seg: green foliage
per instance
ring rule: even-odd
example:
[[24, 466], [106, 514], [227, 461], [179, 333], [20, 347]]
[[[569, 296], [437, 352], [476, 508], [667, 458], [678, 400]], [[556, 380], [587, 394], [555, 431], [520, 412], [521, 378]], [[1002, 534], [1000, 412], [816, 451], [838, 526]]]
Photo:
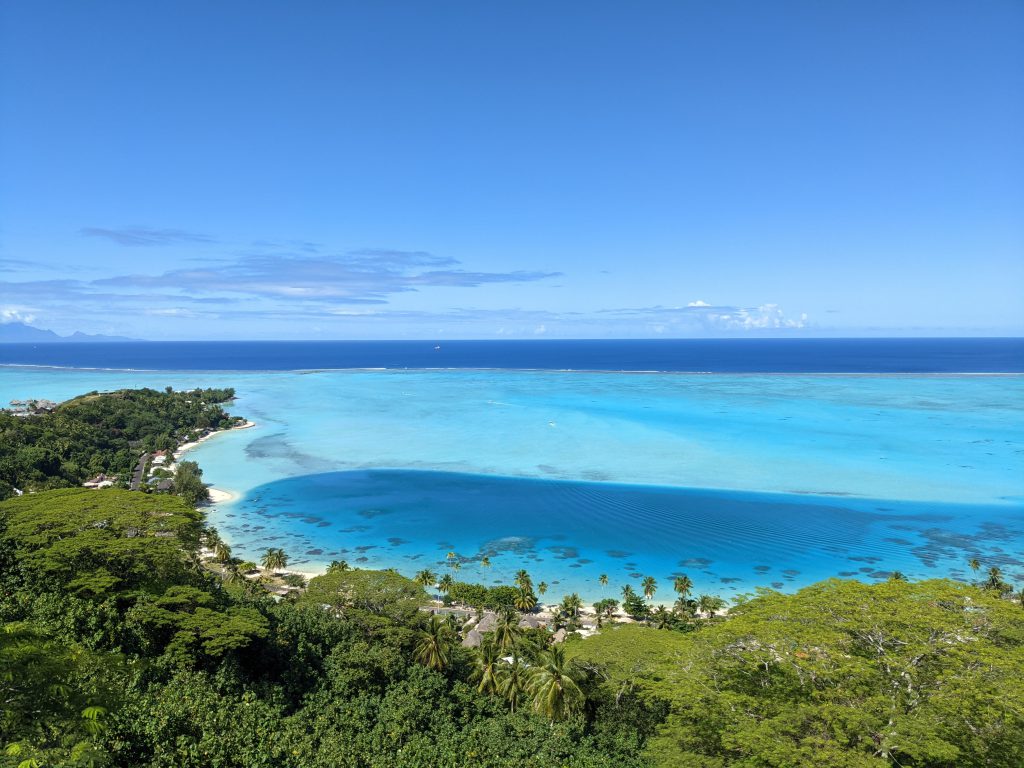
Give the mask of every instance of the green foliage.
[[1024, 673], [1024, 610], [980, 589], [943, 581], [911, 583], [896, 581], [873, 585], [834, 580], [811, 586], [791, 596], [768, 592], [733, 609], [729, 618], [687, 635], [634, 626], [618, 626], [570, 646], [577, 659], [598, 665], [608, 673], [609, 683], [667, 703], [672, 712], [648, 751], [657, 765], [672, 765], [998, 766], [1024, 765], [1024, 694], [1018, 683]]
[[210, 497], [208, 487], [202, 482], [202, 471], [196, 462], [188, 461], [181, 461], [176, 466], [173, 481], [173, 487], [174, 493], [181, 497], [188, 505], [193, 507], [202, 502], [209, 501]]
[[22, 621], [0, 626], [0, 734], [13, 735], [15, 739], [6, 744], [6, 754], [20, 764], [35, 760], [38, 765], [55, 764], [73, 756], [84, 758], [95, 754], [98, 747], [96, 739], [103, 731], [107, 710], [96, 702], [110, 699], [108, 674], [116, 665], [116, 659], [107, 660], [74, 645], [68, 645], [55, 641], [37, 626]]
[[61, 404], [51, 413], [19, 418], [8, 411], [0, 410], [0, 499], [10, 496], [14, 487], [27, 491], [80, 485], [91, 476], [102, 473], [127, 479], [142, 453], [159, 449], [173, 450], [188, 433], [228, 427], [238, 420], [225, 413], [221, 405], [234, 397], [233, 389], [210, 389], [187, 392], [174, 392], [139, 389], [102, 394], [92, 393]]
[[464, 605], [477, 608], [483, 608], [487, 602], [488, 594], [488, 589], [485, 585], [456, 581], [450, 584], [447, 590], [447, 595], [450, 600], [458, 604]]
[[310, 580], [308, 588], [301, 600], [306, 603], [321, 604], [340, 609], [363, 611], [401, 621], [408, 621], [418, 613], [419, 606], [427, 601], [426, 595], [421, 585], [393, 571], [382, 571], [358, 569], [336, 570]]
[[24, 584], [42, 590], [67, 590], [77, 595], [99, 599], [111, 594], [140, 590], [157, 591], [164, 585], [184, 580], [188, 565], [183, 553], [197, 547], [202, 515], [179, 499], [117, 490], [64, 489], [45, 493], [29, 494], [0, 503], [0, 546], [8, 548], [13, 558], [13, 569]]
[[530, 592], [517, 587], [502, 585], [488, 587], [481, 584], [451, 581], [449, 577], [448, 583], [442, 579], [443, 590], [451, 602], [474, 608], [499, 611], [516, 609], [525, 611], [530, 610], [536, 605], [536, 597]]

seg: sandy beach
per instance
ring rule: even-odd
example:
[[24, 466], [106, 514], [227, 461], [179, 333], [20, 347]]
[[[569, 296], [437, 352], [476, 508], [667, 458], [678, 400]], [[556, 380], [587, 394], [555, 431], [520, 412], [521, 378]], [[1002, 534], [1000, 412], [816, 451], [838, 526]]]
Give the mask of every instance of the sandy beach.
[[175, 461], [179, 460], [182, 456], [202, 443], [216, 436], [236, 430], [247, 429], [257, 426], [256, 422], [247, 421], [242, 424], [231, 428], [213, 431], [205, 435], [194, 441], [187, 442], [180, 445], [173, 455]]
[[208, 490], [210, 498], [210, 504], [218, 504], [230, 502], [238, 498], [238, 494], [232, 491], [217, 488], [210, 486]]

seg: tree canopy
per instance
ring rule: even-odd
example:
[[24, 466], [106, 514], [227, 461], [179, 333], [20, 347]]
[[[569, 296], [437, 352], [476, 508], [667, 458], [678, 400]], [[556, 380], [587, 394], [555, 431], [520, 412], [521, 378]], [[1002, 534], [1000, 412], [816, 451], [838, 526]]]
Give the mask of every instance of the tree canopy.
[[642, 626], [618, 626], [571, 647], [577, 659], [602, 666], [615, 685], [633, 687], [670, 706], [670, 715], [650, 743], [649, 754], [658, 766], [781, 766], [804, 765], [866, 766], [1008, 766], [1024, 764], [1024, 691], [1018, 683], [1024, 673], [1024, 610], [990, 591], [944, 580], [910, 583], [898, 580], [872, 585], [832, 579], [806, 588], [791, 596], [769, 591], [733, 609], [729, 619], [687, 634], [659, 632]]

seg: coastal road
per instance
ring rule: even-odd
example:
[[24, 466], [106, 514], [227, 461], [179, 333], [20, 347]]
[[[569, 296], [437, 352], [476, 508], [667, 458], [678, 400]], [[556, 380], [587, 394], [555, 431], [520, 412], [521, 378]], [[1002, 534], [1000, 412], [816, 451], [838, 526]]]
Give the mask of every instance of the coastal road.
[[130, 490], [138, 490], [140, 489], [144, 471], [150, 456], [148, 453], [144, 453], [140, 458], [138, 463], [133, 473], [130, 485]]

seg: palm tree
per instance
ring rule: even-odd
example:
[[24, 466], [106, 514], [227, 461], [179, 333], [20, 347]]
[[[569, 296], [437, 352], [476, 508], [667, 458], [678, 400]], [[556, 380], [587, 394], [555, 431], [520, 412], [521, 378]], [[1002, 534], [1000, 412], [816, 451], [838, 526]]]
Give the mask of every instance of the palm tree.
[[1005, 586], [1002, 580], [1002, 576], [1001, 569], [997, 566], [993, 566], [989, 568], [986, 584], [987, 588], [1003, 591]]
[[515, 582], [520, 589], [532, 591], [532, 581], [528, 573], [525, 569], [520, 569], [515, 576]]
[[414, 580], [417, 583], [426, 588], [435, 584], [437, 579], [436, 575], [430, 569], [425, 569], [420, 571], [415, 575]]
[[529, 672], [527, 667], [521, 663], [518, 657], [513, 654], [513, 660], [511, 664], [506, 665], [500, 669], [498, 691], [504, 700], [509, 703], [512, 712], [514, 712], [526, 692]]
[[597, 624], [598, 628], [602, 627], [605, 615], [609, 618], [613, 616], [618, 604], [616, 600], [608, 598], [604, 598], [592, 604], [597, 620]]
[[657, 583], [653, 576], [648, 576], [643, 579], [642, 586], [645, 598], [651, 599], [657, 590]]
[[282, 570], [287, 566], [287, 556], [283, 550], [279, 548], [268, 548], [264, 553], [261, 559], [261, 564], [266, 572]]
[[692, 580], [687, 575], [683, 574], [674, 578], [673, 589], [679, 595], [680, 599], [685, 599], [692, 589], [693, 585]]
[[527, 689], [533, 700], [533, 706], [536, 711], [554, 721], [562, 720], [583, 708], [584, 696], [575, 679], [568, 663], [562, 646], [554, 646], [540, 653], [537, 666], [532, 668]]
[[583, 604], [580, 596], [576, 593], [571, 593], [573, 594], [564, 596], [559, 609], [572, 621], [578, 618]]
[[272, 570], [276, 561], [276, 550], [273, 548], [267, 548], [261, 558], [260, 562], [264, 570], [268, 571]]
[[455, 551], [449, 551], [446, 556], [449, 561], [454, 560], [457, 556]]
[[547, 592], [548, 586], [546, 582], [542, 581], [537, 585], [538, 593], [542, 596]]
[[621, 590], [623, 601], [626, 601], [636, 595], [631, 585], [627, 584]]
[[660, 629], [664, 629], [669, 627], [671, 623], [671, 615], [664, 605], [660, 605], [652, 614], [652, 620], [656, 628]]
[[703, 594], [699, 597], [697, 603], [698, 610], [706, 615], [708, 619], [714, 618], [715, 614], [725, 606], [725, 602], [721, 597]]
[[490, 558], [486, 555], [481, 557], [480, 563], [482, 567], [490, 567], [491, 565]]
[[335, 560], [330, 563], [327, 570], [328, 573], [339, 572], [344, 572], [350, 570], [349, 564], [344, 560]]
[[461, 569], [461, 562], [457, 560], [450, 562], [450, 564], [452, 569], [457, 572]]
[[520, 590], [516, 595], [514, 599], [514, 604], [517, 610], [525, 612], [532, 612], [538, 603], [536, 596], [530, 591]]
[[245, 578], [238, 568], [227, 565], [222, 574], [222, 579], [225, 583], [236, 584], [245, 581]]
[[218, 538], [212, 547], [213, 551], [214, 557], [219, 563], [225, 563], [231, 559], [231, 551], [229, 546], [222, 540]]
[[522, 635], [522, 629], [518, 626], [519, 616], [513, 611], [507, 610], [502, 612], [498, 620], [494, 633], [495, 641], [499, 649], [505, 651], [512, 650]]
[[438, 582], [438, 589], [443, 593], [447, 594], [455, 582], [449, 574], [445, 574]]
[[618, 601], [612, 599], [608, 599], [605, 601], [604, 611], [606, 618], [610, 620], [614, 617], [616, 612], [618, 608]]
[[489, 637], [485, 637], [478, 650], [475, 660], [475, 668], [471, 679], [478, 681], [477, 692], [484, 694], [490, 694], [496, 692], [499, 681], [499, 665], [501, 661], [501, 652], [497, 644]]
[[607, 587], [608, 583], [608, 578], [607, 574], [599, 574], [599, 582], [603, 588]]
[[967, 562], [972, 571], [976, 573], [981, 567], [980, 561], [976, 558], [972, 558]]
[[450, 665], [455, 639], [455, 634], [449, 624], [436, 615], [432, 615], [425, 629], [421, 631], [419, 640], [416, 647], [414, 657], [417, 662], [431, 669], [438, 671], [445, 671]]
[[692, 616], [694, 609], [694, 601], [680, 597], [680, 598], [676, 600], [673, 606], [673, 612], [682, 617]]
[[904, 582], [908, 581], [906, 577], [901, 571], [897, 570], [891, 572], [888, 578], [888, 581], [893, 582]]
[[1018, 600], [1022, 608], [1024, 608], [1024, 587], [1023, 587], [1019, 590], [1018, 595]]

